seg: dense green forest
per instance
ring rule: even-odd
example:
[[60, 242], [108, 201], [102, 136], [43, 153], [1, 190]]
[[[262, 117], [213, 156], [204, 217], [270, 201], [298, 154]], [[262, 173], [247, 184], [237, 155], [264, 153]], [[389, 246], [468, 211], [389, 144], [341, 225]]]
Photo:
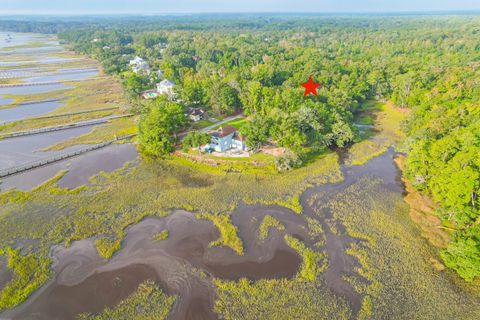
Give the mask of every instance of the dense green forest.
[[[395, 17], [366, 17], [336, 18], [320, 16], [297, 18], [293, 16], [242, 16], [236, 17], [202, 16], [186, 18], [104, 19], [94, 23], [80, 22], [16, 22], [0, 21], [0, 28], [8, 27], [14, 31], [59, 32], [59, 36], [77, 51], [94, 57], [100, 61], [107, 72], [117, 74], [121, 77], [134, 108], [143, 115], [145, 127], [149, 124], [169, 136], [178, 132], [185, 125], [175, 102], [161, 101], [144, 105], [137, 97], [139, 92], [152, 86], [156, 79], [136, 75], [128, 70], [128, 61], [137, 55], [146, 59], [153, 68], [164, 71], [165, 77], [175, 81], [182, 108], [201, 106], [218, 115], [229, 115], [243, 110], [248, 120], [242, 131], [250, 148], [256, 148], [270, 141], [301, 156], [311, 152], [321, 152], [327, 148], [344, 147], [359, 139], [353, 121], [367, 100], [389, 100], [399, 107], [412, 109], [409, 118], [403, 126], [408, 138], [399, 148], [408, 154], [405, 175], [417, 189], [431, 196], [441, 207], [436, 211], [449, 229], [455, 230], [452, 241], [442, 254], [445, 263], [468, 282], [480, 276], [480, 108], [480, 18], [475, 16]], [[318, 97], [303, 97], [300, 83], [305, 82], [310, 74], [323, 85]], [[172, 150], [172, 141], [144, 135], [144, 139], [156, 141], [167, 151]], [[180, 116], [162, 118], [161, 109]]]

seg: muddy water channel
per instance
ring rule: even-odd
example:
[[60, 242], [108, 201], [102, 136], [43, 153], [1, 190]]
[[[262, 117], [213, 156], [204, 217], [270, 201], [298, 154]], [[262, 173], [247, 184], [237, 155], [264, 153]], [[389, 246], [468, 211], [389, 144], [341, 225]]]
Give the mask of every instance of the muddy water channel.
[[[391, 150], [362, 166], [354, 167], [342, 167], [345, 181], [311, 188], [301, 195], [303, 213], [299, 215], [284, 207], [240, 205], [231, 215], [232, 223], [238, 227], [238, 233], [244, 244], [244, 255], [240, 256], [228, 247], [209, 247], [210, 243], [220, 237], [217, 229], [209, 220], [197, 220], [193, 213], [175, 209], [168, 217], [149, 217], [128, 228], [121, 249], [107, 262], [98, 256], [93, 239], [79, 240], [68, 248], [59, 246], [52, 249], [55, 277], [16, 309], [6, 312], [5, 316], [15, 319], [73, 319], [81, 312], [98, 312], [105, 307], [113, 305], [135, 291], [141, 281], [148, 279], [156, 281], [166, 293], [178, 297], [168, 319], [218, 319], [213, 310], [215, 299], [215, 287], [211, 279], [219, 278], [235, 281], [243, 277], [251, 280], [284, 278], [293, 279], [301, 267], [302, 257], [285, 243], [284, 236], [289, 234], [303, 241], [305, 245], [313, 250], [325, 253], [328, 259], [328, 268], [319, 276], [332, 293], [349, 304], [354, 316], [361, 309], [362, 297], [344, 277], [352, 277], [363, 283], [369, 282], [354, 271], [359, 264], [356, 258], [346, 253], [346, 249], [353, 243], [363, 242], [348, 235], [342, 225], [333, 219], [330, 208], [323, 206], [325, 202], [360, 179], [380, 179], [384, 188], [400, 194], [404, 191], [397, 169], [393, 162], [394, 154]], [[266, 214], [274, 217], [285, 226], [285, 230], [271, 229], [268, 238], [264, 240], [259, 239], [259, 225]], [[308, 219], [318, 221], [324, 232], [315, 234], [309, 228]], [[166, 240], [156, 241], [152, 238], [166, 228], [170, 234]]]
[[[294, 277], [301, 263], [301, 257], [283, 242], [282, 237], [274, 237], [261, 244], [254, 244], [255, 237], [252, 233], [250, 238], [244, 240], [247, 249], [245, 256], [238, 256], [230, 248], [222, 247], [209, 248], [209, 243], [219, 237], [219, 233], [211, 222], [196, 219], [194, 214], [176, 209], [172, 214], [164, 218], [146, 218], [140, 223], [128, 228], [122, 248], [112, 259], [107, 262], [99, 257], [96, 251], [93, 240], [83, 240], [75, 242], [70, 248], [56, 247], [53, 251], [56, 263], [54, 267], [56, 274], [55, 279], [36, 293], [25, 303], [15, 310], [5, 314], [14, 319], [73, 319], [81, 312], [98, 312], [100, 302], [105, 300], [104, 307], [113, 301], [107, 292], [112, 285], [109, 279], [118, 278], [124, 286], [122, 290], [133, 292], [141, 281], [147, 278], [157, 281], [168, 294], [175, 294], [179, 297], [172, 311], [171, 319], [216, 319], [216, 315], [212, 312], [215, 295], [211, 277], [216, 277], [234, 280], [244, 277], [251, 279]], [[90, 293], [94, 294], [105, 292], [107, 297], [99, 297], [92, 303], [75, 304]], [[151, 237], [165, 229], [169, 230], [169, 237], [162, 241], [155, 241]], [[235, 220], [241, 225], [248, 225], [252, 214], [243, 215], [239, 213]], [[140, 281], [122, 281], [127, 275]], [[64, 305], [74, 305], [77, 307], [66, 310]], [[254, 231], [244, 228], [246, 234]], [[292, 219], [292, 226], [299, 227]]]

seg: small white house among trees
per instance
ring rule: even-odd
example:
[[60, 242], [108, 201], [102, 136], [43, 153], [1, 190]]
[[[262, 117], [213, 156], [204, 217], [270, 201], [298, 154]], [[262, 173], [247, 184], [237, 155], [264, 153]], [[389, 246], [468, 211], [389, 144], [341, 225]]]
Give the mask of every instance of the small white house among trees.
[[160, 82], [161, 83], [156, 84], [157, 92], [162, 95], [162, 94], [166, 94], [170, 96], [174, 94], [173, 88], [175, 84], [173, 81], [166, 79]]
[[143, 59], [140, 57], [136, 56], [134, 59], [130, 60], [129, 64], [131, 67], [133, 72], [138, 73], [142, 72], [143, 73], [149, 74], [150, 72], [150, 67], [148, 63]]

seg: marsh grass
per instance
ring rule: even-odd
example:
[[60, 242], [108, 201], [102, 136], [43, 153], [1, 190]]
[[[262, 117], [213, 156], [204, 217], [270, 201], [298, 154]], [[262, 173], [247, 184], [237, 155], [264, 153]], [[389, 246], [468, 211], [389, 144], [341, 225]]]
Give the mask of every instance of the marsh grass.
[[229, 172], [230, 165], [223, 165], [216, 167], [195, 163], [175, 156], [164, 160], [142, 160], [135, 166], [128, 166], [111, 173], [104, 173], [91, 180], [91, 186], [86, 186], [71, 190], [59, 188], [57, 182], [61, 175], [31, 191], [9, 191], [0, 195], [0, 247], [10, 244], [15, 248], [21, 248], [24, 241], [30, 241], [34, 244], [33, 249], [44, 259], [48, 259], [46, 254], [52, 245], [61, 244], [69, 245], [73, 241], [82, 239], [93, 238], [97, 240], [97, 249], [104, 258], [111, 256], [119, 247], [119, 241], [123, 240], [125, 228], [137, 223], [147, 216], [164, 216], [174, 207], [205, 214], [215, 222], [222, 235], [221, 241], [239, 254], [243, 253], [243, 245], [237, 234], [236, 227], [231, 224], [228, 213], [232, 212], [241, 202], [279, 204], [293, 202], [297, 204], [300, 192], [313, 184], [338, 181], [341, 177], [336, 154], [331, 153], [323, 156], [306, 168], [301, 168], [294, 172], [267, 174], [255, 173], [251, 168], [243, 172]]
[[110, 259], [115, 252], [120, 249], [121, 245], [121, 239], [101, 238], [95, 241], [95, 244], [97, 251], [102, 258], [106, 260]]
[[346, 303], [343, 299], [334, 296], [322, 282], [317, 283], [309, 281], [291, 280], [285, 279], [250, 281], [246, 279], [242, 279], [237, 282], [215, 279], [214, 283], [217, 288], [217, 298], [214, 309], [222, 319], [256, 319], [260, 320], [279, 319], [291, 320], [332, 319], [351, 319], [351, 313]]
[[369, 117], [374, 118], [375, 134], [371, 135], [366, 135], [367, 139], [354, 144], [348, 151], [346, 162], [346, 164], [351, 166], [364, 164], [371, 159], [382, 154], [391, 146], [401, 141], [405, 138], [404, 134], [401, 130], [401, 124], [406, 117], [406, 113], [397, 108], [392, 103], [369, 102], [366, 108], [369, 113]]
[[285, 235], [285, 240], [288, 245], [296, 251], [301, 256], [303, 261], [302, 266], [297, 276], [302, 280], [311, 281], [315, 281], [318, 275], [326, 269], [328, 265], [326, 262], [326, 257], [324, 253], [320, 252], [316, 252], [306, 246], [303, 242], [298, 239], [294, 237], [289, 235]]
[[229, 215], [225, 215], [202, 213], [204, 214], [197, 214], [196, 217], [198, 219], [211, 220], [220, 232], [220, 237], [218, 240], [211, 242], [209, 246], [212, 247], [223, 245], [229, 247], [233, 250], [239, 255], [242, 256], [244, 252], [242, 240], [238, 237], [238, 228], [232, 223]]
[[[12, 106], [27, 101], [39, 101], [59, 97], [66, 104], [44, 115], [40, 118], [27, 119], [0, 126], [0, 133], [6, 133], [58, 125], [98, 118], [114, 114], [118, 114], [124, 111], [123, 108], [97, 111], [95, 110], [116, 106], [120, 107], [126, 104], [123, 97], [123, 92], [120, 84], [113, 77], [109, 77], [101, 79], [93, 79], [88, 81], [72, 82], [67, 83], [71, 88], [44, 93], [21, 95], [1, 95], [5, 98], [9, 98], [13, 99]], [[92, 111], [88, 113], [68, 115], [80, 111]], [[42, 118], [46, 116], [56, 116], [58, 115], [65, 115], [60, 117]]]
[[78, 317], [78, 320], [109, 320], [114, 319], [119, 320], [142, 319], [163, 320], [167, 318], [176, 300], [176, 296], [168, 296], [152, 281], [148, 280], [140, 284], [135, 292], [127, 298], [119, 303], [115, 308], [107, 308], [98, 314], [94, 315], [86, 313], [82, 314]]
[[48, 259], [37, 254], [31, 253], [22, 253], [20, 249], [13, 249], [7, 246], [5, 249], [0, 249], [0, 255], [7, 255], [7, 267], [13, 272], [13, 279], [0, 291], [0, 310], [13, 307], [23, 301], [49, 278], [51, 271], [50, 272], [51, 261]]
[[271, 228], [276, 228], [281, 231], [285, 230], [285, 226], [277, 219], [274, 217], [270, 215], [265, 215], [259, 227], [259, 239], [263, 241], [267, 239]]
[[157, 241], [161, 241], [165, 240], [169, 237], [169, 233], [167, 229], [165, 229], [160, 232], [152, 236], [152, 240]]
[[100, 118], [112, 115], [117, 111], [113, 109], [111, 110], [106, 110], [74, 115], [68, 115], [59, 117], [51, 118], [37, 118], [27, 119], [20, 121], [7, 124], [0, 127], [0, 133], [8, 133], [20, 131], [25, 131], [33, 129], [56, 126], [83, 121]]
[[[0, 78], [0, 85], [11, 84], [20, 84], [24, 82], [22, 79], [16, 78]], [[4, 94], [3, 96], [5, 96]]]
[[334, 215], [345, 227], [348, 234], [365, 240], [358, 244], [353, 244], [347, 249], [347, 253], [356, 257], [360, 264], [355, 270], [357, 274], [368, 281], [349, 280], [356, 289], [364, 294], [363, 306], [358, 317], [363, 319], [382, 318], [394, 319], [398, 318], [421, 319], [451, 319], [461, 315], [463, 319], [477, 319], [480, 314], [480, 293], [476, 285], [468, 285], [464, 283], [450, 271], [439, 272], [432, 265], [429, 259], [438, 257], [438, 252], [419, 236], [419, 231], [408, 216], [408, 206], [404, 203], [401, 195], [387, 191], [377, 180], [361, 179], [328, 201], [326, 205], [331, 208]]
[[127, 118], [122, 118], [111, 120], [106, 124], [104, 125], [94, 127], [91, 131], [83, 135], [77, 136], [66, 140], [59, 143], [46, 148], [41, 151], [61, 150], [75, 145], [84, 144], [98, 144], [107, 141], [113, 140], [117, 137], [125, 135], [137, 133], [136, 121], [134, 117], [129, 117]]

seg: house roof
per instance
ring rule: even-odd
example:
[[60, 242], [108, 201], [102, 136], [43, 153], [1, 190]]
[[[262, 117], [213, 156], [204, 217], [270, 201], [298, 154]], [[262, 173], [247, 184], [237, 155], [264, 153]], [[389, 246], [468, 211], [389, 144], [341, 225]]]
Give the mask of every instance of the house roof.
[[222, 138], [227, 136], [238, 131], [237, 130], [235, 127], [228, 125], [224, 125], [226, 126], [221, 127], [215, 131], [211, 133], [212, 136]]
[[176, 84], [173, 81], [166, 79], [164, 80], [163, 80], [159, 83], [156, 85], [159, 86], [163, 87], [168, 86], [173, 86]]
[[144, 59], [140, 58], [142, 57], [136, 56], [134, 59], [130, 60], [130, 64], [136, 64], [143, 63], [144, 61]]
[[194, 108], [196, 109], [192, 109], [190, 112], [190, 115], [194, 116], [198, 115], [202, 115], [206, 112], [204, 110], [199, 108]]

